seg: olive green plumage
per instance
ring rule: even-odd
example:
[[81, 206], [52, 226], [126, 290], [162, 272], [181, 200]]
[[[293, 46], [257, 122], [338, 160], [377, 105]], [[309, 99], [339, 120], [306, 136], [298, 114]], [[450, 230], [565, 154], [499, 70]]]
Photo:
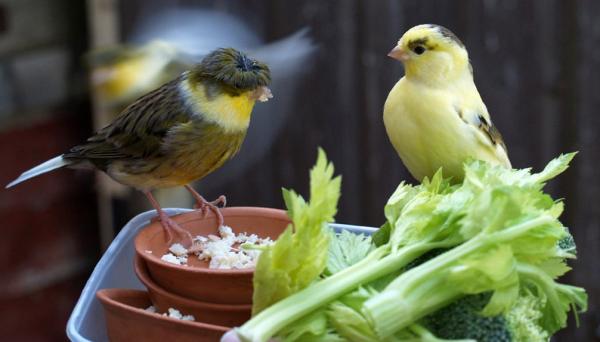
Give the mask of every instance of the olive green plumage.
[[191, 77], [193, 82], [218, 82], [224, 91], [234, 94], [238, 94], [255, 89], [261, 86], [267, 86], [271, 81], [269, 69], [265, 64], [249, 58], [245, 55], [234, 49], [230, 48], [216, 50], [216, 52], [205, 57], [202, 62], [192, 69]]
[[62, 157], [73, 163], [89, 162], [99, 169], [106, 172], [118, 181], [135, 187], [156, 188], [183, 185], [203, 177], [216, 169], [238, 152], [246, 135], [245, 131], [225, 133], [219, 125], [208, 122], [202, 117], [183, 105], [178, 85], [187, 79], [189, 75], [185, 74], [144, 96], [125, 109], [115, 121], [89, 138], [87, 143], [73, 148]]
[[101, 129], [83, 144], [72, 148], [69, 152], [25, 173], [11, 185], [61, 166], [81, 167], [91, 165], [105, 172], [119, 182], [145, 191], [157, 188], [184, 185], [205, 176], [219, 167], [238, 152], [245, 137], [255, 100], [270, 96], [267, 86], [270, 81], [270, 72], [267, 66], [234, 49], [216, 49], [189, 71], [140, 98], [125, 109], [112, 123]]

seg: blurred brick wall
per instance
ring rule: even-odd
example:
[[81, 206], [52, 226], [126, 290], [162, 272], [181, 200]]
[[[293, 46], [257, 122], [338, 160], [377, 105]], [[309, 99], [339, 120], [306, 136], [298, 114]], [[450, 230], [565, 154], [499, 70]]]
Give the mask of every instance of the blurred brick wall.
[[66, 341], [65, 328], [68, 317], [99, 255], [96, 204], [93, 184], [93, 172], [59, 170], [32, 180], [10, 189], [4, 189], [4, 185], [24, 171], [63, 152], [86, 138], [91, 130], [90, 108], [86, 99], [85, 72], [82, 66], [82, 55], [86, 46], [85, 2], [73, 0], [2, 0], [0, 4], [0, 152], [3, 157], [0, 169], [0, 217], [2, 237], [0, 243], [0, 341]]
[[[61, 341], [65, 339], [64, 331], [67, 319], [99, 254], [96, 220], [96, 204], [93, 185], [93, 173], [73, 170], [58, 170], [50, 174], [44, 175], [9, 189], [0, 190], [0, 219], [2, 223], [2, 238], [0, 242], [0, 273], [2, 277], [0, 284], [0, 335], [4, 341]], [[79, 128], [89, 126], [89, 118], [75, 113], [57, 115], [26, 127], [11, 130], [0, 134], [0, 154], [6, 157], [0, 176], [0, 184], [4, 185], [24, 170], [61, 153], [84, 138], [86, 130]]]

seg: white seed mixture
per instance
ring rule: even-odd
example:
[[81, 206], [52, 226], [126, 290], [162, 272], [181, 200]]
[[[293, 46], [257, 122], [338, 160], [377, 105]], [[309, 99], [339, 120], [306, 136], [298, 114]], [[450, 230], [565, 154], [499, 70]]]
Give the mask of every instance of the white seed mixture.
[[[193, 254], [196, 254], [200, 260], [209, 260], [209, 268], [216, 269], [241, 269], [254, 267], [257, 259], [261, 251], [253, 249], [244, 249], [239, 247], [242, 243], [247, 243], [259, 246], [272, 244], [274, 242], [269, 238], [260, 238], [255, 234], [251, 234], [241, 233], [236, 235], [229, 226], [221, 226], [219, 229], [219, 236], [211, 234], [206, 237], [202, 236], [197, 236], [194, 240], [194, 249], [198, 251]], [[170, 246], [169, 252], [161, 257], [161, 260], [179, 265], [187, 265], [188, 250], [180, 244], [177, 243]]]
[[171, 253], [167, 253], [161, 257], [161, 260], [171, 263], [179, 265], [186, 265], [187, 263], [187, 254], [183, 255], [176, 255]]
[[188, 250], [182, 245], [178, 243], [174, 243], [176, 244], [171, 245], [169, 249], [170, 252], [177, 256], [187, 255], [188, 254]]
[[[184, 315], [178, 310], [173, 308], [169, 308], [167, 313], [162, 313], [161, 315], [163, 316], [186, 321], [195, 321], [195, 317], [192, 315]], [[149, 312], [159, 314], [161, 313], [158, 313], [156, 307], [152, 306], [150, 306], [144, 310]]]

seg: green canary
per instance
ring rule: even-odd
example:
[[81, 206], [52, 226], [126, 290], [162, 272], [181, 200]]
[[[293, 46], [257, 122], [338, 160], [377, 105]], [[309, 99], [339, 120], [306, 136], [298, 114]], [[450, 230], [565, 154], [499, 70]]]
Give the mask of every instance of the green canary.
[[215, 50], [204, 58], [201, 62], [172, 81], [145, 95], [124, 109], [112, 123], [101, 129], [83, 144], [74, 147], [68, 152], [31, 169], [6, 186], [8, 188], [43, 173], [65, 166], [75, 168], [93, 167], [103, 171], [118, 182], [138, 189], [146, 195], [157, 211], [167, 236], [172, 240], [172, 230], [191, 236], [166, 215], [152, 195], [152, 189], [179, 186], [185, 186], [192, 194], [202, 210], [210, 209], [214, 211], [221, 226], [223, 219], [216, 204], [225, 200], [224, 195], [214, 202], [207, 202], [188, 184], [204, 177], [221, 166], [238, 152], [246, 135], [253, 107], [257, 100], [263, 102], [273, 97], [267, 86], [270, 82], [270, 72], [268, 66], [247, 56], [243, 53], [231, 48]]

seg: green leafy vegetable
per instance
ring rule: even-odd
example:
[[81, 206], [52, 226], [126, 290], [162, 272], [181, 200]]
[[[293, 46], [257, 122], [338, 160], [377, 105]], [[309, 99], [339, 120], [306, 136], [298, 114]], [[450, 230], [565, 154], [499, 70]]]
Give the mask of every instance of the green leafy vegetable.
[[280, 332], [280, 336], [284, 336], [284, 342], [292, 342], [311, 341], [322, 340], [327, 334], [327, 317], [324, 310], [318, 310], [311, 314], [301, 318], [294, 324], [293, 328], [284, 329]]
[[[319, 262], [319, 270], [325, 278], [311, 272], [309, 277], [298, 277], [294, 267], [258, 267], [255, 277], [270, 278], [260, 273], [276, 269], [281, 285], [256, 283], [256, 291], [261, 286], [281, 286], [285, 293], [263, 302], [272, 303], [238, 330], [238, 335], [245, 341], [263, 342], [276, 335], [288, 341], [312, 334], [315, 341], [334, 336], [353, 341], [442, 341], [445, 335], [436, 336], [437, 331], [427, 324], [431, 317], [471, 296], [486, 294], [486, 301], [477, 311], [482, 323], [491, 317], [501, 317], [502, 330], [495, 330], [489, 334], [504, 334], [508, 330], [513, 338], [530, 335], [533, 342], [565, 326], [568, 311], [586, 311], [587, 298], [584, 290], [574, 286], [557, 283], [555, 279], [569, 270], [565, 260], [575, 257], [575, 248], [568, 230], [558, 220], [564, 206], [542, 191], [545, 183], [566, 169], [574, 154], [568, 154], [551, 161], [542, 172], [532, 174], [529, 169], [512, 170], [478, 161], [467, 162], [464, 183], [454, 185], [439, 172], [418, 186], [412, 186], [402, 183], [390, 198], [384, 210], [387, 221], [373, 239], [376, 248], [367, 251], [361, 248], [350, 254], [341, 247], [351, 245], [363, 246], [362, 242], [344, 237], [332, 243], [328, 251], [327, 267]], [[267, 257], [268, 263], [274, 265], [289, 258], [293, 266], [298, 254], [318, 252], [306, 250], [308, 244], [294, 244], [291, 237], [284, 236], [281, 255]], [[471, 340], [471, 335], [461, 336], [457, 326], [456, 334], [448, 338]], [[313, 231], [314, 237], [323, 242], [323, 230]], [[289, 208], [295, 208], [302, 202], [286, 200]], [[317, 248], [324, 254], [328, 250], [326, 244], [319, 244]], [[303, 278], [302, 286], [297, 286], [296, 278]], [[307, 260], [322, 260], [313, 256]], [[306, 329], [317, 326], [321, 329]]]
[[346, 341], [369, 342], [378, 341], [378, 337], [372, 329], [367, 321], [360, 313], [346, 305], [338, 302], [335, 302], [329, 305], [328, 312], [329, 318], [332, 325], [335, 329]]
[[310, 200], [308, 204], [302, 197], [292, 190], [283, 189], [283, 195], [293, 226], [289, 226], [274, 244], [264, 250], [258, 261], [254, 278], [253, 314], [256, 314], [266, 307], [285, 297], [302, 289], [314, 281], [325, 268], [327, 261], [327, 253], [330, 236], [327, 226], [327, 222], [332, 222], [335, 215], [340, 194], [341, 176], [333, 178], [334, 168], [332, 164], [328, 162], [324, 151], [319, 149], [317, 161], [310, 173]]
[[330, 243], [326, 269], [325, 273], [329, 276], [355, 264], [364, 258], [372, 249], [371, 237], [360, 234], [354, 234], [344, 229], [340, 234], [334, 234], [330, 241]]
[[[402, 329], [409, 327], [412, 323], [465, 295], [493, 291], [492, 298], [483, 310], [484, 315], [492, 315], [507, 311], [515, 304], [521, 286], [533, 286], [539, 296], [555, 298], [555, 302], [549, 299], [542, 326], [551, 333], [565, 325], [567, 312], [572, 304], [583, 309], [585, 300], [581, 291], [556, 284], [540, 265], [548, 262], [563, 263], [564, 254], [557, 248], [559, 241], [568, 234], [566, 228], [556, 219], [562, 210], [562, 205], [554, 202], [540, 190], [535, 182], [528, 183], [526, 179], [546, 179], [545, 177], [521, 176], [518, 182], [513, 182], [511, 177], [494, 177], [501, 172], [493, 168], [489, 169], [497, 172], [480, 172], [484, 163], [474, 163], [477, 172], [466, 172], [465, 185], [439, 201], [455, 201], [455, 195], [464, 191], [469, 192], [470, 196], [461, 195], [455, 204], [465, 200], [470, 205], [455, 209], [445, 221], [438, 221], [438, 227], [443, 227], [449, 220], [466, 242], [400, 275], [385, 290], [369, 299], [364, 305], [363, 311], [380, 337], [387, 337]], [[421, 221], [405, 227], [405, 222], [395, 227], [413, 231], [424, 226]], [[440, 205], [431, 210], [433, 218], [440, 213]], [[461, 218], [457, 221], [452, 221], [451, 216]], [[481, 187], [484, 180], [491, 183]], [[395, 231], [390, 238], [393, 243]]]

